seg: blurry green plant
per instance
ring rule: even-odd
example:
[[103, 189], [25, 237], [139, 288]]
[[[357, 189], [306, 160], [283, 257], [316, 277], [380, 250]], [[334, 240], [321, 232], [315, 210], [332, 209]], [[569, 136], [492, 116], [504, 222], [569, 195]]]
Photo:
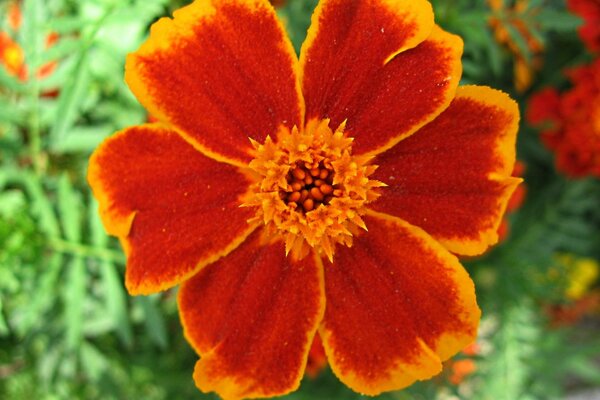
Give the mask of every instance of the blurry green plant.
[[[186, 2], [171, 0], [24, 0], [21, 4], [24, 24], [16, 33], [1, 18], [0, 31], [11, 32], [23, 50], [29, 71], [56, 60], [57, 68], [49, 77], [21, 80], [0, 68], [0, 399], [133, 398], [215, 398], [199, 394], [190, 376], [196, 357], [182, 337], [173, 291], [150, 297], [129, 297], [123, 286], [124, 255], [115, 240], [105, 235], [85, 178], [87, 158], [99, 142], [116, 130], [145, 121], [148, 117], [122, 81], [125, 55], [139, 46], [152, 22]], [[569, 181], [555, 172], [550, 154], [540, 145], [537, 135], [524, 125], [519, 141], [519, 158], [527, 163], [527, 203], [512, 217], [511, 237], [485, 256], [467, 264], [477, 283], [479, 299], [488, 325], [481, 340], [488, 343], [488, 351], [476, 356], [477, 372], [456, 387], [442, 378], [415, 385], [404, 391], [380, 396], [387, 399], [447, 399], [451, 398], [500, 399], [558, 398], [570, 387], [600, 386], [598, 316], [588, 332], [575, 326], [551, 330], [543, 306], [564, 302], [565, 279], [545, 279], [559, 252], [600, 259], [600, 182], [594, 180]], [[514, 91], [511, 53], [495, 40], [489, 25], [491, 11], [485, 2], [434, 0], [438, 24], [464, 37], [464, 82], [498, 86], [523, 102], [527, 95]], [[561, 69], [587, 59], [574, 30], [579, 20], [566, 12], [562, 0], [531, 0], [527, 7], [541, 9], [524, 20], [533, 35], [544, 44], [544, 65], [533, 84], [534, 89], [547, 84], [564, 85]], [[308, 380], [289, 399], [357, 399], [363, 397], [348, 391], [328, 370], [315, 380]], [[289, 0], [279, 11], [298, 52], [317, 0]], [[508, 31], [525, 55], [529, 51], [519, 30]], [[50, 31], [60, 35], [56, 45], [46, 49], [43, 42]], [[0, 15], [7, 15], [9, 2], [0, 2]]]

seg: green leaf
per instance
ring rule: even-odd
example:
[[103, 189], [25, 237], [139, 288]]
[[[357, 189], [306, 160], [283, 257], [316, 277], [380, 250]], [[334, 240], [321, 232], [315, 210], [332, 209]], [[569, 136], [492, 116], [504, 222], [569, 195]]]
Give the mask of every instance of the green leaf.
[[[86, 283], [87, 273], [85, 264], [83, 258], [79, 256], [73, 256], [68, 265], [66, 284], [64, 290], [67, 348], [71, 350], [78, 348], [83, 337], [83, 308], [86, 292]], [[79, 243], [81, 239], [81, 216], [80, 212], [81, 206], [78, 196], [71, 184], [68, 176], [64, 173], [59, 180], [58, 189], [58, 207], [65, 238], [74, 243]]]
[[57, 302], [56, 288], [59, 287], [59, 280], [63, 267], [64, 258], [62, 254], [58, 253], [53, 253], [44, 263], [44, 271], [40, 276], [39, 281], [36, 285], [36, 295], [31, 297], [31, 301], [27, 305], [24, 310], [24, 314], [17, 327], [18, 331], [21, 336], [25, 336], [34, 326], [39, 325], [43, 326], [47, 322], [39, 316], [47, 315]]
[[[126, 297], [123, 284], [120, 276], [114, 263], [104, 260], [100, 264], [100, 273], [103, 291], [104, 303], [107, 315], [111, 318], [112, 324], [118, 336], [125, 346], [131, 347], [133, 343], [133, 336], [131, 326], [128, 315]], [[92, 199], [88, 208], [91, 232], [91, 242], [95, 247], [106, 248], [108, 244], [108, 239], [97, 212], [97, 203]]]
[[83, 337], [83, 324], [84, 318], [83, 309], [85, 301], [86, 291], [86, 279], [87, 275], [84, 262], [82, 258], [76, 256], [68, 263], [66, 280], [63, 289], [64, 293], [66, 338], [67, 349], [74, 351], [79, 348]]
[[58, 208], [65, 239], [74, 243], [79, 243], [81, 240], [81, 217], [80, 212], [81, 206], [81, 202], [79, 198], [79, 194], [75, 191], [70, 182], [68, 175], [64, 174], [59, 178], [58, 189]]
[[58, 101], [58, 107], [56, 113], [61, 118], [56, 118], [50, 132], [50, 147], [54, 150], [63, 144], [60, 142], [67, 140], [67, 132], [77, 120], [79, 109], [86, 95], [86, 89], [89, 85], [88, 60], [87, 53], [84, 49], [79, 55], [72, 71], [72, 78], [66, 82], [65, 87], [61, 90]]
[[37, 365], [38, 374], [45, 385], [49, 385], [53, 381], [61, 361], [63, 351], [59, 344], [56, 346], [49, 346], [44, 353], [40, 355]]
[[[13, 123], [14, 124], [20, 124], [24, 122], [24, 116], [22, 111], [14, 104], [8, 102], [1, 98], [0, 99], [0, 121]], [[0, 87], [3, 86], [0, 78]]]
[[68, 139], [58, 142], [54, 148], [54, 150], [60, 153], [76, 153], [80, 152], [87, 153], [91, 153], [113, 130], [112, 126], [104, 125], [100, 125], [96, 126], [76, 126], [71, 128], [69, 132]]
[[11, 91], [19, 93], [25, 93], [28, 89], [27, 85], [19, 80], [18, 78], [12, 75], [2, 66], [0, 69], [0, 87], [9, 89]]
[[31, 198], [31, 209], [32, 213], [38, 220], [41, 231], [48, 237], [60, 237], [60, 227], [51, 202], [43, 189], [41, 180], [35, 174], [26, 173], [21, 175], [21, 178], [26, 187], [26, 191]]
[[42, 65], [49, 62], [55, 62], [61, 60], [61, 59], [75, 54], [83, 48], [84, 44], [80, 39], [65, 37], [67, 38], [62, 38], [49, 48], [45, 49], [40, 58], [40, 62]]
[[144, 317], [144, 323], [148, 334], [150, 338], [155, 344], [161, 348], [166, 348], [168, 342], [167, 337], [165, 323], [162, 314], [158, 308], [157, 304], [159, 297], [155, 295], [151, 296], [140, 296], [135, 298], [135, 301], [141, 306]]
[[103, 354], [93, 345], [89, 342], [85, 341], [81, 344], [80, 353], [82, 367], [92, 382], [98, 381], [102, 375], [109, 367], [109, 361], [104, 354]]
[[536, 21], [544, 30], [554, 30], [560, 32], [572, 32], [580, 26], [582, 22], [581, 18], [573, 14], [545, 7], [541, 7], [536, 17]]
[[0, 337], [2, 337], [8, 335], [9, 331], [9, 329], [6, 321], [4, 317], [3, 308], [3, 304], [1, 296], [0, 299]]

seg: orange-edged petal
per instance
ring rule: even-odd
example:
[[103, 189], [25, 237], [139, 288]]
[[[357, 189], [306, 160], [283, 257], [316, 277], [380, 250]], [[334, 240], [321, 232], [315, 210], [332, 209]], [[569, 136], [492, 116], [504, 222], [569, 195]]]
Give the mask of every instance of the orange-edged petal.
[[322, 0], [316, 8], [300, 58], [303, 91], [306, 101], [306, 120], [329, 118], [334, 129], [347, 119], [346, 132], [355, 139], [353, 153], [374, 153], [383, 151], [431, 120], [448, 106], [455, 92], [461, 73], [462, 39], [435, 27], [430, 3], [424, 0], [366, 0], [349, 2], [345, 0]]
[[449, 358], [475, 339], [480, 316], [471, 279], [455, 257], [422, 230], [394, 217], [371, 212], [364, 218], [369, 230], [354, 238], [353, 247], [337, 246], [334, 264], [325, 264], [326, 313], [320, 331], [330, 364], [335, 374], [347, 385], [356, 391], [370, 395], [403, 388], [418, 380], [428, 379], [442, 370], [441, 362]]
[[515, 142], [519, 118], [518, 105], [503, 93], [486, 87], [466, 86], [458, 89], [456, 97], [447, 110], [432, 122], [376, 159], [374, 163], [380, 166], [372, 178], [385, 182], [390, 186], [382, 190], [383, 195], [370, 206], [376, 210], [394, 215], [422, 228], [454, 253], [468, 255], [480, 254], [490, 245], [498, 241], [497, 230], [509, 199], [521, 179], [511, 176], [515, 158]]
[[300, 126], [304, 107], [296, 71], [297, 58], [281, 24], [268, 0], [198, 0], [174, 13], [174, 19], [162, 18], [151, 27], [150, 38], [135, 52], [127, 57], [125, 78], [130, 88], [151, 114], [183, 131], [187, 140], [213, 158], [241, 165], [250, 162], [252, 149], [249, 137], [262, 143], [268, 134], [274, 136], [279, 126]]
[[185, 336], [200, 355], [194, 373], [195, 384], [204, 392], [215, 391], [224, 399], [233, 399], [267, 397], [284, 394], [297, 388], [304, 372], [310, 347], [323, 314], [325, 305], [321, 261], [310, 255], [297, 262], [286, 256], [283, 242], [265, 243], [260, 231], [256, 231], [246, 242], [224, 259], [203, 269], [199, 274], [183, 284], [179, 296], [179, 308]]
[[240, 244], [255, 228], [246, 222], [254, 214], [251, 210], [239, 207], [239, 199], [248, 189], [248, 180], [236, 167], [212, 160], [196, 150], [177, 134], [162, 125], [154, 124], [128, 128], [107, 139], [91, 156], [88, 172], [88, 181], [99, 203], [102, 220], [109, 233], [119, 237], [127, 255], [126, 286], [131, 294], [146, 294], [166, 289], [193, 275], [202, 267], [228, 253]]

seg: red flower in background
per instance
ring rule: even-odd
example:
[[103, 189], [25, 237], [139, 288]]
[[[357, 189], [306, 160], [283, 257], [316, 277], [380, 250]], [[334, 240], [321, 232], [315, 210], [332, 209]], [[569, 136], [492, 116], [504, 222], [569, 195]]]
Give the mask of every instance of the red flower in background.
[[426, 0], [322, 0], [316, 8], [299, 60], [268, 0], [199, 0], [152, 25], [150, 38], [127, 59], [125, 79], [138, 99], [160, 122], [127, 128], [107, 139], [92, 155], [87, 177], [100, 205], [100, 214], [108, 232], [119, 237], [127, 257], [126, 284], [131, 294], [153, 293], [181, 283], [179, 306], [185, 336], [200, 356], [193, 376], [202, 391], [215, 391], [227, 399], [281, 395], [297, 388], [305, 370], [313, 338], [318, 334], [333, 372], [353, 390], [373, 395], [406, 386], [439, 373], [443, 362], [475, 339], [480, 313], [471, 279], [452, 253], [476, 255], [498, 240], [497, 229], [509, 198], [521, 180], [512, 176], [519, 107], [505, 94], [487, 87], [469, 86], [457, 88], [461, 73], [462, 40], [436, 26], [431, 5]]
[[582, 17], [584, 21], [583, 25], [578, 29], [579, 35], [590, 51], [595, 52], [600, 51], [600, 0], [567, 0], [567, 6], [572, 12]]
[[562, 93], [552, 88], [544, 89], [531, 98], [528, 109], [527, 118], [530, 123], [540, 127], [543, 141], [550, 150], [555, 151], [557, 168], [561, 171], [573, 177], [581, 177], [589, 175], [600, 177], [600, 58], [588, 65], [570, 70], [567, 75], [572, 83], [572, 88]]

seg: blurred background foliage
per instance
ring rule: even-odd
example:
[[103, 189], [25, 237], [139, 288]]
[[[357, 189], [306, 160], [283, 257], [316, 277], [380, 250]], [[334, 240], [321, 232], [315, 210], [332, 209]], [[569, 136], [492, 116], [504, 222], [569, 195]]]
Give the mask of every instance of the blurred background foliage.
[[[153, 296], [129, 297], [123, 286], [124, 256], [116, 240], [105, 235], [85, 178], [88, 155], [105, 137], [124, 127], [144, 122], [148, 117], [123, 82], [124, 57], [142, 43], [152, 22], [187, 3], [181, 0], [0, 0], [0, 399], [125, 399], [216, 398], [196, 390], [191, 376], [196, 357], [183, 338], [177, 314], [174, 290]], [[597, 275], [600, 253], [600, 176], [571, 177], [555, 167], [555, 155], [543, 145], [538, 131], [523, 118], [518, 143], [519, 171], [526, 181], [503, 226], [503, 242], [481, 257], [464, 261], [475, 280], [484, 315], [479, 340], [448, 363], [440, 376], [400, 392], [379, 396], [384, 399], [549, 399], [600, 386], [600, 294]], [[524, 117], [531, 95], [548, 85], [564, 91], [571, 87], [564, 70], [590, 62], [597, 56], [583, 43], [576, 30], [585, 22], [558, 0], [505, 1], [433, 0], [437, 23], [465, 40], [463, 83], [484, 84], [504, 90], [518, 100]], [[361, 397], [340, 384], [326, 367], [303, 380], [301, 390], [287, 397], [291, 399], [355, 399]], [[275, 2], [298, 52], [316, 0], [292, 0]]]

